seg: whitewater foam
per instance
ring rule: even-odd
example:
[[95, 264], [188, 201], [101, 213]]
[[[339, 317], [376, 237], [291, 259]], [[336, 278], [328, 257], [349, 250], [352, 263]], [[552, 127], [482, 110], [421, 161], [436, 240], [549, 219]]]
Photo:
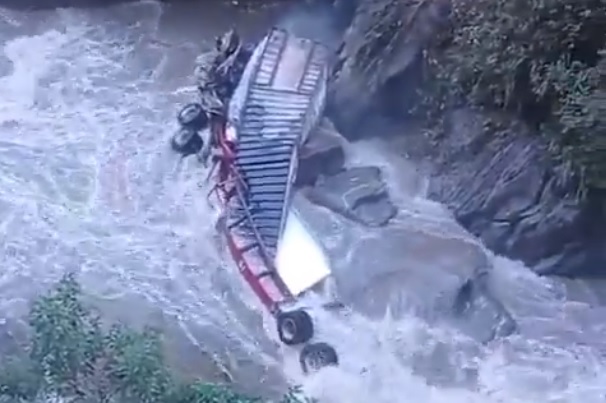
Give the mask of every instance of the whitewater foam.
[[[224, 361], [237, 382], [255, 384], [263, 367], [280, 368], [293, 383], [301, 383], [308, 394], [328, 403], [458, 402], [589, 403], [606, 401], [606, 370], [599, 344], [588, 337], [582, 343], [556, 339], [558, 326], [568, 335], [576, 324], [562, 290], [550, 280], [539, 278], [521, 264], [493, 256], [494, 272], [507, 305], [522, 319], [522, 334], [481, 346], [450, 328], [432, 327], [412, 315], [396, 320], [389, 315], [377, 322], [353, 312], [334, 314], [318, 311], [321, 336], [338, 347], [342, 365], [302, 378], [295, 350], [278, 346], [271, 319], [254, 313], [261, 309], [234, 270], [217, 251], [212, 226], [214, 210], [205, 203], [201, 171], [194, 161], [178, 161], [165, 146], [177, 105], [186, 101], [187, 78], [170, 75], [170, 46], [159, 52], [153, 41], [163, 40], [159, 27], [160, 6], [152, 2], [133, 6], [146, 9], [147, 23], [122, 25], [102, 14], [69, 10], [58, 11], [48, 31], [38, 35], [7, 38], [3, 45], [5, 55], [12, 63], [12, 72], [0, 79], [0, 126], [3, 134], [0, 143], [0, 240], [3, 271], [0, 275], [0, 309], [4, 315], [22, 315], [27, 299], [54, 282], [67, 269], [80, 268], [86, 290], [102, 305], [115, 303], [120, 311], [127, 311], [120, 303], [136, 296], [143, 304], [175, 319], [190, 341]], [[441, 205], [425, 200], [423, 180], [401, 177], [403, 162], [395, 158], [390, 162], [378, 145], [366, 144], [350, 151], [353, 163], [378, 163], [384, 167], [401, 210], [395, 224], [404, 220], [435, 231], [455, 228], [460, 237], [472, 241]], [[0, 10], [13, 25], [24, 16]], [[601, 328], [583, 329], [597, 339], [606, 335]], [[547, 336], [531, 331], [544, 329], [547, 321], [555, 329]], [[181, 64], [193, 62], [194, 52], [184, 55], [180, 49]], [[184, 29], [179, 45], [193, 40]], [[261, 363], [249, 372], [245, 369], [249, 360]], [[576, 313], [590, 310], [590, 306], [576, 306]]]

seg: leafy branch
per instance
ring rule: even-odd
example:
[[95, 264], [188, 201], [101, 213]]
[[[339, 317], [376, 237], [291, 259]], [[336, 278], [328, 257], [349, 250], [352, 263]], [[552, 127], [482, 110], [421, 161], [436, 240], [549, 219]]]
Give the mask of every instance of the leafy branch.
[[583, 180], [583, 185], [589, 188], [606, 189], [606, 63], [603, 49], [606, 49], [606, 0], [454, 0], [450, 26], [425, 54], [429, 73], [424, 95], [427, 110], [435, 114], [461, 102], [484, 108], [505, 110], [515, 115], [545, 135], [551, 144], [555, 157], [572, 164]]
[[[139, 332], [120, 326], [113, 326], [105, 330], [100, 319], [89, 310], [82, 301], [82, 291], [73, 274], [68, 274], [46, 295], [41, 297], [34, 303], [30, 312], [31, 340], [26, 354], [9, 358], [0, 358], [0, 401], [15, 402], [27, 402], [44, 401], [52, 397], [61, 397], [65, 401], [83, 403], [250, 403], [262, 403], [262, 399], [242, 395], [222, 386], [198, 382], [182, 382], [169, 371], [163, 356], [161, 335], [150, 328]], [[301, 397], [300, 389], [291, 389], [281, 403], [303, 403], [308, 401]]]

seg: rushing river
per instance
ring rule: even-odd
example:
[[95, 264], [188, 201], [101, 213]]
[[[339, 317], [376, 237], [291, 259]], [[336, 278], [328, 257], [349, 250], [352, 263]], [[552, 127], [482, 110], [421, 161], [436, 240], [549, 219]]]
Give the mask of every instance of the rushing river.
[[[151, 322], [164, 328], [178, 369], [214, 380], [232, 380], [243, 389], [267, 395], [281, 388], [284, 381], [303, 385], [309, 393], [335, 403], [454, 402], [589, 403], [606, 401], [606, 366], [601, 350], [606, 333], [595, 318], [605, 317], [602, 309], [566, 301], [566, 289], [558, 282], [538, 278], [520, 264], [492, 256], [495, 276], [503, 286], [503, 298], [520, 318], [521, 335], [482, 347], [455, 331], [428, 325], [412, 317], [372, 321], [352, 312], [341, 319], [322, 318], [323, 333], [341, 352], [343, 365], [302, 379], [294, 353], [278, 345], [270, 323], [229, 262], [218, 254], [212, 226], [215, 212], [205, 201], [204, 173], [194, 159], [181, 161], [167, 148], [177, 106], [192, 99], [191, 74], [193, 58], [217, 33], [232, 25], [254, 40], [280, 15], [280, 7], [246, 13], [218, 3], [204, 8], [190, 5], [162, 6], [152, 1], [100, 10], [61, 10], [49, 12], [21, 13], [0, 9], [0, 194], [0, 312], [4, 322], [14, 323], [26, 312], [28, 300], [55, 282], [67, 270], [77, 271], [92, 302], [110, 318], [140, 325]], [[441, 206], [424, 199], [422, 181], [389, 175], [401, 212], [393, 225], [440, 234], [454, 234], [469, 243], [476, 242], [461, 230]], [[389, 172], [402, 172], [400, 158], [380, 149], [382, 144], [358, 144], [350, 151], [353, 162], [379, 162]], [[363, 242], [382, 232], [343, 234], [336, 219], [334, 225], [318, 229], [328, 246], [364, 247]], [[582, 343], [567, 343], [565, 335], [580, 331], [587, 336]], [[447, 378], [458, 382], [432, 382], [436, 372]], [[347, 268], [346, 256], [334, 264]], [[323, 19], [312, 18], [320, 32]], [[288, 18], [287, 23], [297, 25], [302, 21]], [[419, 369], [419, 362], [428, 362], [425, 369]]]

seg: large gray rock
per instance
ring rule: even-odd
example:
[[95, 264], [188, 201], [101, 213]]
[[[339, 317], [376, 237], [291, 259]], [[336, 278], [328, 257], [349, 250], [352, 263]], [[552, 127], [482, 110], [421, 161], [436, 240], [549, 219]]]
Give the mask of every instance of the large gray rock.
[[452, 315], [449, 319], [453, 320], [461, 330], [477, 340], [483, 342], [487, 342], [497, 338], [505, 337], [517, 331], [517, 323], [498, 296], [492, 289], [488, 280], [491, 273], [490, 270], [477, 270], [471, 279], [460, 287], [452, 306]]
[[499, 336], [508, 335], [516, 329], [514, 321], [500, 302], [492, 296], [491, 288], [485, 285], [486, 274], [492, 270], [490, 260], [481, 245], [470, 238], [457, 226], [442, 226], [438, 228], [422, 218], [407, 217], [384, 227], [369, 229], [356, 226], [339, 216], [333, 214], [298, 196], [294, 203], [314, 232], [322, 235], [322, 239], [331, 259], [338, 297], [341, 302], [372, 318], [383, 318], [387, 310], [397, 319], [413, 312], [426, 320], [447, 322], [462, 330], [475, 339], [483, 342]]
[[390, 229], [380, 236], [366, 239], [353, 249], [349, 258], [350, 262], [347, 272], [337, 277], [344, 300], [373, 316], [384, 314], [386, 305], [397, 311], [401, 308], [399, 304], [411, 306], [423, 313], [449, 305], [448, 301], [454, 301], [458, 291], [474, 274], [476, 267], [481, 267], [487, 264], [479, 248], [456, 239], [442, 238], [434, 234], [407, 227]]
[[332, 175], [336, 174], [343, 169], [345, 162], [345, 158], [344, 147], [347, 142], [337, 130], [329, 119], [324, 118], [316, 130], [311, 133], [307, 141], [301, 148], [299, 155], [299, 163], [296, 182], [296, 186], [302, 186], [313, 185], [320, 175]]
[[369, 238], [350, 254], [351, 262], [346, 275], [338, 278], [344, 300], [371, 316], [382, 316], [387, 306], [395, 316], [412, 308], [421, 316], [429, 320], [448, 321], [465, 333], [480, 342], [487, 342], [495, 338], [507, 336], [516, 330], [516, 323], [502, 304], [493, 295], [485, 284], [486, 273], [490, 270], [490, 264], [480, 246], [470, 241], [419, 230], [411, 227], [389, 229], [379, 238]]
[[387, 187], [383, 180], [381, 170], [377, 167], [354, 167], [330, 176], [321, 176], [315, 186], [306, 190], [307, 197], [313, 202], [340, 214], [349, 219], [367, 226], [374, 227], [386, 225], [397, 213], [397, 209], [390, 199]]
[[541, 273], [575, 276], [606, 274], [606, 234], [603, 215], [588, 202], [581, 202], [576, 194], [577, 184], [560, 168], [552, 164], [545, 144], [537, 134], [529, 132], [522, 124], [508, 122], [501, 127], [484, 128], [486, 116], [468, 109], [458, 109], [448, 115], [443, 135], [439, 139], [437, 154], [433, 160], [434, 169], [430, 186], [430, 196], [448, 205], [462, 224], [485, 242], [487, 246], [496, 252], [523, 261]]

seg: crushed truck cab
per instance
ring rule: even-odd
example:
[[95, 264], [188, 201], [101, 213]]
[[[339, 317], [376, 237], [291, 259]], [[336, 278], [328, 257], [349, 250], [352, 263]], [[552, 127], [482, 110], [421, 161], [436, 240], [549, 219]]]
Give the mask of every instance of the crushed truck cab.
[[209, 115], [207, 120], [217, 148], [215, 164], [208, 177], [215, 183], [209, 195], [218, 200], [223, 216], [219, 230], [223, 232], [229, 251], [242, 276], [266, 308], [275, 316], [280, 340], [287, 345], [304, 345], [299, 356], [304, 371], [327, 365], [337, 365], [338, 359], [335, 349], [326, 343], [310, 341], [314, 338], [314, 322], [309, 312], [302, 308], [294, 309], [300, 296], [331, 275], [330, 263], [320, 242], [315, 238], [291, 204], [298, 164], [299, 150], [319, 121], [325, 106], [329, 52], [323, 45], [274, 27], [254, 49], [230, 98], [226, 113], [220, 117]]

